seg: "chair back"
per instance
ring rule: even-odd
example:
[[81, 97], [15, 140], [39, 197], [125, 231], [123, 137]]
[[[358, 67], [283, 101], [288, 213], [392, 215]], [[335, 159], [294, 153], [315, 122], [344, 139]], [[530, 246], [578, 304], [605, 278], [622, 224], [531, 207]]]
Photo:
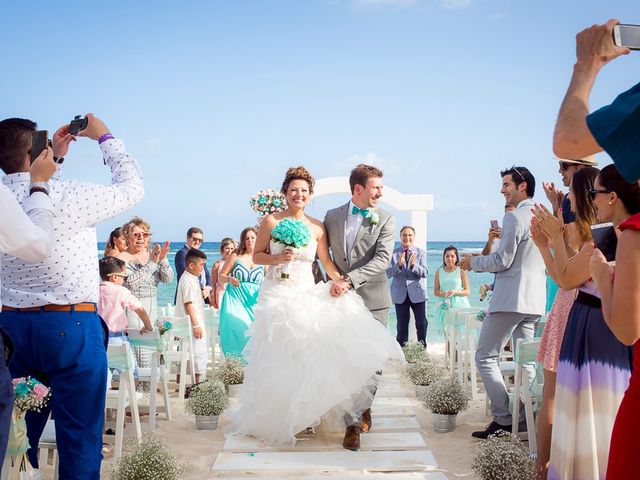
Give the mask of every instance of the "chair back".
[[116, 369], [122, 372], [133, 370], [134, 366], [131, 351], [128, 342], [124, 342], [120, 345], [109, 345], [107, 351], [108, 367], [111, 368]]
[[[157, 328], [152, 332], [146, 332], [142, 335], [138, 329], [128, 329], [127, 334], [131, 347], [140, 347], [151, 350], [156, 350], [161, 352], [166, 348], [166, 344], [164, 341]], [[168, 331], [166, 335], [170, 335]]]
[[514, 359], [517, 365], [521, 365], [521, 366], [535, 363], [537, 354], [540, 344], [540, 339], [527, 340], [522, 338], [519, 338], [516, 343], [515, 350], [515, 357]]

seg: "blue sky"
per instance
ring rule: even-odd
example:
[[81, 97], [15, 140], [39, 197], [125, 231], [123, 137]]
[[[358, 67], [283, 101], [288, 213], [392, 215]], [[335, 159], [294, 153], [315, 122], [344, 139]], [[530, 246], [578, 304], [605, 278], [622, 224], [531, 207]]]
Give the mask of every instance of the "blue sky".
[[[104, 120], [141, 163], [145, 179], [145, 201], [128, 213], [98, 226], [100, 239], [135, 212], [151, 222], [155, 240], [182, 240], [189, 225], [203, 226], [208, 241], [238, 234], [243, 227], [256, 222], [247, 200], [258, 189], [278, 187], [286, 167], [304, 164], [317, 178], [345, 175], [361, 160], [380, 166], [385, 172], [385, 184], [406, 193], [432, 193], [436, 208], [429, 216], [429, 240], [484, 240], [490, 219], [502, 217], [499, 170], [512, 164], [529, 166], [539, 182], [560, 180], [551, 149], [551, 134], [575, 56], [575, 34], [584, 27], [615, 17], [626, 23], [640, 23], [637, 1], [386, 0], [348, 0], [230, 1], [168, 2], [4, 2], [0, 19], [1, 117], [29, 117], [51, 132], [78, 113], [93, 112]], [[594, 108], [605, 103], [639, 80], [640, 54], [635, 52], [608, 65], [599, 76], [591, 99]], [[83, 139], [73, 145], [61, 176], [108, 183], [110, 177], [93, 142]], [[346, 197], [330, 196], [313, 201], [309, 212], [321, 218], [327, 209], [347, 201]], [[409, 217], [399, 213], [398, 224], [406, 223]], [[600, 164], [610, 163], [605, 155], [599, 156]], [[535, 198], [544, 201], [541, 186]]]

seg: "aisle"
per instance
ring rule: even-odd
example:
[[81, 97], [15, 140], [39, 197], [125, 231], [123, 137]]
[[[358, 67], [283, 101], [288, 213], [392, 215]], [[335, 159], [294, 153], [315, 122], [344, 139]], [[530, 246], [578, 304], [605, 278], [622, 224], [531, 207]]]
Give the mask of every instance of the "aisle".
[[342, 449], [342, 433], [324, 434], [320, 433], [302, 436], [293, 449], [279, 449], [268, 446], [262, 442], [248, 437], [226, 438], [222, 451], [218, 455], [212, 468], [213, 478], [253, 479], [258, 478], [279, 478], [313, 480], [331, 478], [360, 478], [397, 480], [404, 479], [446, 480], [444, 473], [429, 471], [438, 468], [437, 461], [428, 447], [415, 416], [414, 408], [422, 408], [414, 398], [407, 397], [397, 371], [391, 370], [383, 375], [372, 409], [373, 427], [370, 433], [361, 435], [361, 450], [354, 452]]

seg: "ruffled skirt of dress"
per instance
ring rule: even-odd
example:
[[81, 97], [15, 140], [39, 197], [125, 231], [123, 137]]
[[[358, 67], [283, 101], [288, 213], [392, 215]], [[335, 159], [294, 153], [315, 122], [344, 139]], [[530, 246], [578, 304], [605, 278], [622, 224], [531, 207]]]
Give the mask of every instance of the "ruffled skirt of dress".
[[307, 427], [319, 425], [323, 415], [335, 419], [359, 414], [372, 403], [372, 395], [368, 392], [375, 383], [374, 372], [381, 370], [390, 359], [402, 361], [404, 357], [396, 341], [380, 323], [375, 320], [358, 295], [351, 291], [337, 298], [331, 297], [328, 284], [298, 286], [289, 281], [264, 280], [255, 312], [255, 320], [248, 333], [251, 337], [243, 353], [248, 363], [245, 372], [245, 381], [239, 393], [239, 405], [228, 413], [227, 434], [251, 435], [273, 446], [294, 446], [295, 435]]

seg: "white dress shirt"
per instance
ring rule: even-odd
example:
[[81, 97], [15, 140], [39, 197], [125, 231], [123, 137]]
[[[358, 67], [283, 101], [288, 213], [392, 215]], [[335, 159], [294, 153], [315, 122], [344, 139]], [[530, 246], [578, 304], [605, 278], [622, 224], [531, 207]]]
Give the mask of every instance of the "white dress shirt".
[[[89, 302], [97, 303], [99, 282], [97, 240], [95, 225], [132, 207], [142, 199], [144, 193], [141, 173], [137, 161], [127, 153], [122, 140], [110, 139], [100, 145], [105, 162], [112, 171], [112, 185], [103, 185], [80, 182], [76, 180], [63, 181], [50, 179], [50, 196], [54, 207], [53, 226], [53, 248], [50, 255], [41, 262], [30, 262], [22, 260], [13, 255], [3, 254], [1, 272], [2, 283], [1, 298], [4, 305], [19, 308], [56, 304], [62, 305]], [[28, 201], [29, 173], [16, 173], [4, 176], [2, 180], [20, 203]]]
[[350, 264], [351, 262], [351, 254], [357, 233], [359, 229], [362, 224], [364, 218], [360, 213], [354, 214], [352, 213], [354, 205], [352, 201], [349, 201], [348, 212], [347, 218], [345, 224], [345, 251], [347, 255], [347, 259]]
[[50, 253], [52, 244], [53, 218], [53, 205], [49, 196], [41, 192], [35, 192], [23, 201], [24, 208], [18, 203], [10, 190], [5, 185], [0, 185], [0, 212], [2, 212], [2, 219], [0, 225], [0, 252], [15, 256], [31, 262], [43, 261]]

